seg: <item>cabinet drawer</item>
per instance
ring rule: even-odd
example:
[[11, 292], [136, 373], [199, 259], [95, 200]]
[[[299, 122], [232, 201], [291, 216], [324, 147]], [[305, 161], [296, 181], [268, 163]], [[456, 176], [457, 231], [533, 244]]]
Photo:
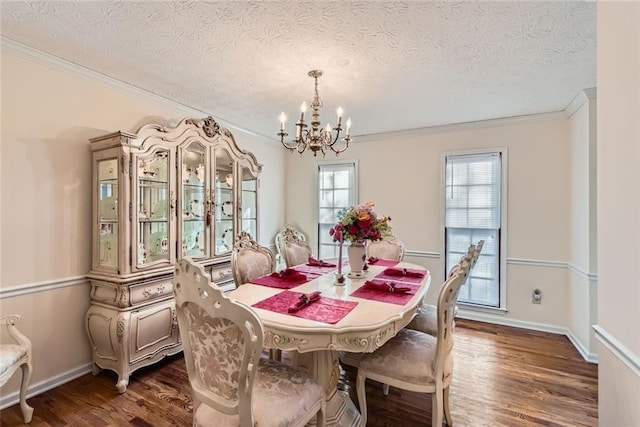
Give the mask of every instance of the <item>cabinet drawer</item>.
[[171, 278], [163, 279], [164, 280], [145, 282], [140, 284], [134, 285], [130, 287], [130, 301], [132, 306], [172, 295], [173, 291], [173, 282]]
[[211, 267], [211, 281], [215, 283], [216, 285], [220, 286], [229, 282], [233, 282], [233, 276], [231, 267], [231, 263], [225, 263], [221, 264], [215, 265]]

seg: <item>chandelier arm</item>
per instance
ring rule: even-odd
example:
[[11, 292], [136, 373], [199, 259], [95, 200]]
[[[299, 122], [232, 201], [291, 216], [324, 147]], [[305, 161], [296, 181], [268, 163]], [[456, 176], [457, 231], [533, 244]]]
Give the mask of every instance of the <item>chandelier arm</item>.
[[340, 149], [335, 149], [333, 144], [329, 145], [329, 148], [337, 155], [345, 151], [348, 147], [351, 140], [351, 138], [343, 138], [343, 140], [345, 143], [344, 147], [343, 147]]

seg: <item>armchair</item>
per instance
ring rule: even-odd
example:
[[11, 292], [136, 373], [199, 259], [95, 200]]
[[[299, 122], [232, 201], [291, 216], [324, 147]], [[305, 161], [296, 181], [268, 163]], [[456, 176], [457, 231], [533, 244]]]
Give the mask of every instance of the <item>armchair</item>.
[[21, 316], [17, 315], [10, 315], [0, 318], [0, 324], [6, 326], [9, 334], [17, 343], [4, 343], [0, 344], [0, 386], [4, 385], [13, 375], [18, 368], [22, 368], [22, 380], [20, 390], [20, 406], [23, 416], [25, 424], [31, 423], [33, 408], [26, 403], [26, 395], [32, 372], [32, 352], [30, 340], [17, 329], [16, 324], [21, 320]]

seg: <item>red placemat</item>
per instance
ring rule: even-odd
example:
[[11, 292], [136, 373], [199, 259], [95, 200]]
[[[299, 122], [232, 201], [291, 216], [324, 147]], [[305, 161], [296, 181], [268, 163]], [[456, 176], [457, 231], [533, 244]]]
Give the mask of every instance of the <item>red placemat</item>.
[[317, 275], [309, 274], [301, 272], [305, 277], [304, 279], [295, 280], [276, 277], [269, 275], [264, 276], [257, 278], [251, 280], [250, 283], [271, 287], [275, 288], [286, 289], [290, 289], [301, 285], [317, 277]]
[[378, 258], [378, 259], [373, 261], [367, 260], [368, 265], [382, 266], [387, 267], [393, 267], [399, 263], [399, 261], [389, 259]]
[[374, 277], [377, 279], [388, 281], [393, 281], [405, 283], [420, 283], [428, 276], [428, 271], [424, 270], [410, 269], [405, 269], [409, 272], [416, 273], [421, 273], [425, 276], [421, 277], [407, 276], [397, 276], [392, 274], [388, 274], [386, 270]]
[[345, 301], [321, 296], [319, 300], [308, 305], [293, 313], [288, 312], [289, 307], [294, 306], [299, 301], [299, 297], [302, 293], [285, 290], [273, 296], [252, 305], [254, 307], [289, 315], [330, 324], [334, 324], [338, 322], [353, 310], [358, 303], [354, 301]]
[[[363, 286], [354, 291], [350, 296], [376, 301], [401, 305], [405, 305], [416, 293], [420, 287], [420, 285], [396, 282], [399, 286], [412, 288], [410, 290], [403, 293], [396, 293], [373, 289], [368, 289]], [[370, 281], [377, 284], [391, 283], [396, 281], [380, 280], [374, 279]]]

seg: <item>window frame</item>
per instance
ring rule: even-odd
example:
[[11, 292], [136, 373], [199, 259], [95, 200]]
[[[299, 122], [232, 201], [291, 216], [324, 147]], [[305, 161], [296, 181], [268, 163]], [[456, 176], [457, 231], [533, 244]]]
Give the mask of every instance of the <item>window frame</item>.
[[[353, 165], [354, 169], [354, 186], [353, 190], [354, 196], [354, 204], [357, 204], [359, 199], [359, 167], [357, 159], [343, 159], [337, 160], [316, 162], [315, 185], [315, 227], [316, 247], [318, 256], [320, 257], [321, 250], [320, 231], [320, 201], [319, 203], [320, 195], [319, 179], [321, 167], [345, 165]], [[344, 254], [346, 257], [346, 252]]]
[[508, 289], [507, 272], [508, 210], [508, 147], [496, 147], [492, 148], [481, 148], [442, 152], [441, 159], [441, 180], [440, 184], [441, 198], [441, 218], [440, 222], [441, 242], [440, 271], [444, 271], [444, 277], [447, 277], [446, 266], [447, 253], [445, 228], [446, 212], [446, 162], [448, 157], [490, 154], [499, 154], [501, 163], [500, 184], [500, 212], [499, 245], [497, 249], [499, 260], [499, 279], [498, 283], [499, 303], [499, 307], [494, 307], [462, 302], [457, 303], [461, 308], [476, 311], [481, 311], [504, 314], [508, 311], [507, 304], [507, 295]]

